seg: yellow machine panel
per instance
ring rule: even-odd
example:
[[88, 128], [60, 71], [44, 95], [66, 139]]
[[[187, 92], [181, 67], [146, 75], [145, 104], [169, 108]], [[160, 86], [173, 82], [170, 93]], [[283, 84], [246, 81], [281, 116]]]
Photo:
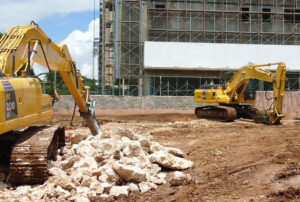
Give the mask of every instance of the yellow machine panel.
[[229, 98], [225, 93], [221, 86], [216, 89], [210, 88], [212, 89], [198, 89], [194, 91], [194, 98], [195, 102], [200, 103], [222, 103], [227, 104], [240, 103], [244, 103], [251, 104], [255, 103], [255, 99], [244, 99], [239, 102], [231, 102]]
[[52, 115], [52, 105], [50, 96], [42, 93], [41, 85], [38, 79], [34, 78], [13, 78], [5, 79], [5, 78], [0, 80], [0, 97], [6, 98], [0, 100], [0, 135], [11, 130], [19, 129], [39, 122], [44, 121], [51, 119]]

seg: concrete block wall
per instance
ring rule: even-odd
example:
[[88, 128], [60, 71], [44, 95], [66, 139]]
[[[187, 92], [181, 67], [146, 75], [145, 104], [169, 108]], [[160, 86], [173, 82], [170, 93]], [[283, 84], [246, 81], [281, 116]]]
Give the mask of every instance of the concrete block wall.
[[[192, 110], [196, 107], [204, 104], [194, 103], [193, 96], [148, 96], [142, 97], [120, 96], [105, 96], [97, 95], [92, 97], [96, 102], [96, 109], [127, 109], [156, 110], [162, 109], [167, 110], [167, 109], [182, 110]], [[287, 119], [294, 119], [298, 114], [300, 117], [300, 92], [285, 92], [285, 96], [283, 102], [283, 112]], [[257, 92], [256, 98], [256, 102], [255, 106], [261, 109], [269, 109], [272, 105], [273, 101], [265, 98], [272, 98], [272, 92]], [[72, 110], [74, 106], [74, 100], [70, 95], [62, 96], [56, 108], [61, 109]]]
[[[121, 96], [107, 96], [95, 95], [90, 97], [96, 101], [96, 105], [95, 108], [98, 109], [142, 109], [142, 99], [141, 97]], [[72, 96], [70, 95], [62, 95], [58, 104], [58, 108], [60, 108], [68, 110], [73, 109], [74, 105], [74, 100]]]
[[199, 106], [199, 104], [194, 103], [194, 99], [193, 96], [175, 96], [177, 97], [171, 96], [147, 96], [145, 97], [144, 98], [145, 102], [144, 103], [144, 109], [169, 109], [188, 110], [193, 109], [197, 106]]
[[[194, 102], [193, 96], [186, 97], [180, 96], [176, 97], [168, 96], [160, 96], [162, 97], [156, 96], [137, 97], [125, 96], [106, 96], [96, 95], [91, 97], [96, 101], [96, 109], [171, 109], [186, 110], [193, 109], [197, 106], [200, 106]], [[57, 107], [60, 109], [64, 109], [69, 110], [73, 109], [74, 105], [74, 101], [71, 95], [63, 95], [60, 100]]]

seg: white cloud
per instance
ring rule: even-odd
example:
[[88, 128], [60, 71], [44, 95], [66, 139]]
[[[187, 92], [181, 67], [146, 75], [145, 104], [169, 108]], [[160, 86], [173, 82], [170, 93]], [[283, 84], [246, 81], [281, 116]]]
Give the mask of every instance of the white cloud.
[[73, 12], [77, 12], [90, 11], [94, 9], [94, 0], [0, 0], [0, 12], [1, 16], [0, 21], [0, 32], [6, 32], [7, 29], [14, 26], [19, 25], [29, 24], [31, 20], [38, 21], [44, 18], [55, 15], [60, 14], [67, 14]]
[[[77, 68], [79, 68], [82, 75], [92, 78], [93, 72], [93, 47], [94, 29], [95, 26], [95, 36], [99, 36], [99, 17], [98, 19], [91, 21], [87, 30], [86, 31], [76, 30], [69, 34], [69, 36], [60, 43], [62, 44], [66, 44], [68, 47], [70, 51], [72, 57], [75, 62], [76, 62]], [[97, 78], [97, 68], [95, 68], [94, 73], [94, 78]]]

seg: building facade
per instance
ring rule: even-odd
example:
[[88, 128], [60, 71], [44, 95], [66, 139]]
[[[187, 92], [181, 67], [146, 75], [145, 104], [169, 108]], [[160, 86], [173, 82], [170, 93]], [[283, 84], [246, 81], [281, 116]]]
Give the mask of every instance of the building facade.
[[[192, 95], [194, 89], [208, 82], [220, 83], [229, 79], [234, 71], [212, 71], [156, 70], [145, 70], [143, 66], [144, 62], [144, 41], [175, 42], [222, 43], [252, 44], [295, 45], [300, 45], [300, 0], [173, 0], [100, 0], [100, 32], [99, 55], [99, 78], [102, 94], [148, 95]], [[288, 89], [299, 90], [299, 71], [288, 72]]]

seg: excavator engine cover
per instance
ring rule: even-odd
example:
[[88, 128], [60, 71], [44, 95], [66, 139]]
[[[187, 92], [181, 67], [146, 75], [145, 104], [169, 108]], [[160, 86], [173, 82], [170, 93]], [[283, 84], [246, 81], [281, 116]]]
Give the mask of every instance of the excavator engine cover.
[[38, 79], [34, 78], [7, 78], [3, 77], [5, 78], [0, 78], [0, 98], [1, 96], [0, 105], [0, 134], [3, 134], [12, 130], [19, 129], [32, 125], [39, 122], [44, 121], [51, 119], [52, 115], [52, 106], [51, 97], [48, 95], [42, 94], [42, 90], [41, 85]]

